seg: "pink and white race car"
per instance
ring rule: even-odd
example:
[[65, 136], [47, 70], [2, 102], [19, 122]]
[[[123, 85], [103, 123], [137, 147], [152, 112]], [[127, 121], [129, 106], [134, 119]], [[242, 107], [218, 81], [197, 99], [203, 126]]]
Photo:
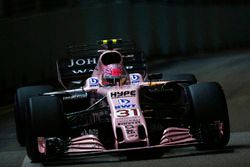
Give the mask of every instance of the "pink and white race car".
[[[17, 138], [20, 144], [26, 147], [28, 157], [34, 162], [55, 159], [59, 159], [67, 157], [119, 152], [124, 153], [143, 150], [139, 156], [159, 156], [164, 153], [164, 149], [194, 145], [198, 148], [221, 148], [228, 144], [230, 136], [229, 120], [226, 101], [221, 87], [217, 82], [198, 83], [194, 75], [190, 74], [166, 75], [163, 80], [161, 74], [148, 74], [145, 62], [142, 53], [119, 39], [99, 41], [97, 50], [89, 45], [87, 50], [85, 45], [70, 47], [69, 57], [57, 62], [58, 78], [64, 89], [57, 91], [51, 86], [46, 85], [22, 87], [17, 89], [15, 101], [15, 111]], [[145, 150], [153, 150], [159, 149], [151, 154], [143, 154]]]

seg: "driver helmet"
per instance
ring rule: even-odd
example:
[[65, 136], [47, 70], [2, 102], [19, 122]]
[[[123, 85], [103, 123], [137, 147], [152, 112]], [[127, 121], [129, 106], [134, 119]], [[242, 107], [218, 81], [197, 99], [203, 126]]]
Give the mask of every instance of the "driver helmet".
[[124, 68], [121, 64], [108, 64], [110, 65], [105, 66], [103, 70], [102, 77], [102, 84], [105, 86], [110, 86], [117, 85], [122, 85], [126, 84], [126, 83], [128, 79], [128, 75]]

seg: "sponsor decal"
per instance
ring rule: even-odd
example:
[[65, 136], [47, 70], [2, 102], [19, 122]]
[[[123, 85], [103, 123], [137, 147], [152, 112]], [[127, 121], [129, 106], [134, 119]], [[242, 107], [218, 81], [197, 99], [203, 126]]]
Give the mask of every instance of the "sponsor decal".
[[115, 98], [130, 97], [135, 97], [136, 95], [136, 90], [131, 90], [133, 91], [121, 91], [111, 92], [110, 94], [111, 98]]
[[122, 123], [137, 122], [140, 123], [140, 118], [136, 117], [126, 118], [125, 117], [121, 118], [117, 119], [116, 118], [117, 122]]
[[75, 94], [71, 96], [67, 96], [63, 97], [63, 100], [68, 100], [79, 99], [83, 99], [87, 97], [87, 94]]
[[129, 125], [134, 124], [132, 125], [138, 124], [142, 124], [140, 122], [140, 118], [136, 117], [126, 117], [128, 118], [124, 117], [122, 118], [117, 119], [117, 125]]
[[120, 105], [115, 106], [115, 109], [122, 109], [131, 108], [135, 108], [136, 104], [129, 104], [130, 102], [130, 100], [124, 99], [118, 99], [118, 102]]
[[130, 103], [130, 100], [124, 99], [118, 99], [118, 103], [122, 105]]
[[137, 137], [138, 135], [136, 129], [135, 131], [135, 126], [133, 125], [125, 125], [126, 132], [129, 138], [130, 137]]
[[89, 65], [93, 64], [97, 64], [97, 59], [95, 58], [89, 58], [85, 59], [81, 58], [79, 59], [70, 59], [70, 63], [66, 66], [68, 67], [79, 66]]
[[124, 109], [131, 108], [135, 108], [136, 105], [134, 104], [125, 104], [123, 105], [115, 106], [115, 109]]
[[79, 74], [90, 73], [94, 71], [93, 69], [83, 69], [79, 70], [72, 70], [72, 73], [77, 74]]
[[91, 87], [95, 87], [99, 85], [99, 80], [96, 78], [89, 78], [89, 86]]
[[140, 81], [140, 75], [136, 74], [132, 74], [130, 77], [131, 81], [131, 83], [139, 83]]
[[118, 125], [127, 125], [136, 124], [140, 124], [140, 119], [139, 121], [131, 122], [119, 122]]

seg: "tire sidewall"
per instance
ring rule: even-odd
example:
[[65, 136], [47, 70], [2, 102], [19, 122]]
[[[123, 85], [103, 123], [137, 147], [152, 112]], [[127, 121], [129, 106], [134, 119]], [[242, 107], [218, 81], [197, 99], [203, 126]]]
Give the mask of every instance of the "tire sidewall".
[[14, 105], [14, 113], [15, 117], [16, 131], [17, 139], [20, 145], [23, 146], [25, 145], [25, 112], [26, 114], [28, 100], [30, 97], [37, 96], [42, 93], [47, 92], [53, 91], [55, 89], [51, 86], [47, 85], [40, 85], [38, 86], [30, 86], [18, 88], [15, 95], [14, 100], [15, 98]]
[[[225, 96], [221, 87], [218, 83], [214, 82], [209, 82], [205, 83], [200, 83], [188, 86], [188, 92], [191, 110], [190, 109], [190, 113], [192, 121], [193, 130], [197, 138], [201, 140], [203, 144], [200, 145], [203, 147], [210, 147], [210, 148], [214, 147], [218, 148], [219, 147], [224, 147], [228, 143], [230, 136], [230, 131], [228, 111]], [[219, 121], [223, 124], [223, 136], [221, 137], [218, 136], [217, 132], [211, 128], [212, 125]], [[210, 131], [209, 128], [213, 130]]]
[[38, 151], [38, 146], [37, 137], [63, 137], [67, 135], [66, 124], [63, 118], [63, 112], [61, 103], [58, 97], [54, 96], [36, 96], [38, 97], [33, 97], [29, 99], [29, 109], [27, 111], [26, 117], [27, 121], [26, 122], [26, 148], [27, 154], [33, 162], [37, 162], [41, 160], [45, 156]]

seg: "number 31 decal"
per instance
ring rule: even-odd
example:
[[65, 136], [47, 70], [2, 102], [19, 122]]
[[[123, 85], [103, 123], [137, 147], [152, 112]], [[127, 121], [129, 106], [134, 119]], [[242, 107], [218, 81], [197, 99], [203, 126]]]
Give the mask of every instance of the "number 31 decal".
[[116, 115], [115, 113], [116, 117], [127, 117], [140, 116], [140, 111], [137, 109], [129, 109], [127, 110], [120, 110], [116, 111]]

